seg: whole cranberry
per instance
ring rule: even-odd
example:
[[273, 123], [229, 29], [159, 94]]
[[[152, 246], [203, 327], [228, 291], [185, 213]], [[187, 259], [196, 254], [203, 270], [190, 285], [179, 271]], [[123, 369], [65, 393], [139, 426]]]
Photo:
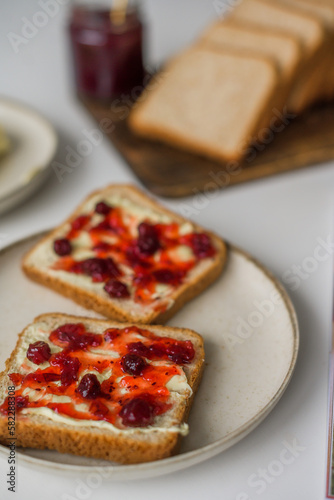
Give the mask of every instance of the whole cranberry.
[[213, 256], [215, 254], [215, 250], [210, 239], [208, 235], [204, 233], [195, 233], [191, 235], [190, 244], [196, 257], [201, 258], [205, 258]]
[[123, 356], [121, 360], [122, 367], [125, 372], [131, 375], [138, 376], [140, 376], [147, 365], [143, 358], [139, 356], [136, 354], [131, 354], [131, 353]]
[[115, 279], [109, 279], [106, 284], [105, 283], [104, 290], [113, 298], [129, 298], [130, 294], [128, 289], [126, 285], [120, 281]]
[[151, 424], [152, 424], [154, 415], [152, 406], [144, 399], [138, 397], [133, 399], [129, 402], [124, 405], [119, 414], [122, 419], [123, 425], [131, 427], [146, 427]]
[[95, 212], [102, 215], [108, 215], [112, 208], [112, 207], [103, 201], [100, 202], [95, 205]]
[[34, 363], [35, 364], [41, 364], [49, 360], [51, 356], [51, 352], [49, 344], [43, 341], [38, 341], [36, 342], [28, 345], [27, 356], [28, 360]]
[[53, 245], [55, 253], [60, 256], [65, 256], [71, 254], [72, 250], [72, 248], [71, 244], [69, 240], [65, 238], [61, 238], [63, 239], [57, 239], [54, 241], [54, 245]]
[[77, 389], [81, 396], [87, 399], [95, 399], [100, 395], [101, 391], [101, 386], [95, 374], [87, 374], [82, 377]]
[[144, 222], [138, 225], [138, 231], [139, 235], [137, 241], [137, 246], [141, 255], [145, 256], [149, 256], [154, 254], [160, 247], [159, 239], [157, 230], [154, 226]]

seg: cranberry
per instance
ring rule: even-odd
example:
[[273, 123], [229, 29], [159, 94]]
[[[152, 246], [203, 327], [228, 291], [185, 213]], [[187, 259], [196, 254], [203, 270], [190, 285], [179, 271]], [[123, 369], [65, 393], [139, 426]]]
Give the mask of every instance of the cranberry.
[[65, 352], [61, 352], [56, 354], [50, 362], [53, 365], [61, 367], [62, 371], [61, 372], [61, 376], [60, 380], [62, 385], [67, 386], [73, 382], [77, 380], [78, 375], [78, 371], [81, 365], [79, 359], [75, 357], [71, 357], [64, 353]]
[[180, 277], [175, 273], [168, 269], [160, 269], [153, 272], [153, 275], [157, 282], [165, 284], [176, 284], [180, 282]]
[[61, 238], [63, 239], [56, 239], [54, 242], [54, 250], [57, 255], [61, 256], [65, 256], [71, 254], [72, 250], [72, 248], [71, 244], [69, 240], [65, 238]]
[[79, 230], [83, 228], [90, 220], [90, 217], [87, 215], [81, 215], [72, 221], [71, 226], [73, 230]]
[[102, 282], [109, 278], [119, 276], [120, 272], [114, 261], [110, 258], [102, 259], [104, 258], [91, 258], [81, 262], [80, 265], [83, 273], [92, 277], [93, 281], [98, 282]]
[[113, 298], [126, 298], [130, 297], [130, 294], [128, 289], [126, 285], [120, 281], [115, 279], [109, 279], [104, 287], [104, 290]]
[[144, 222], [138, 225], [138, 231], [139, 235], [137, 241], [137, 246], [141, 255], [148, 256], [152, 255], [159, 249], [160, 245], [158, 237], [158, 233], [155, 226], [151, 225]]
[[148, 358], [150, 353], [149, 348], [139, 341], [139, 342], [128, 343], [127, 348], [131, 354], [136, 354], [136, 355]]
[[101, 391], [101, 386], [95, 374], [87, 374], [82, 377], [77, 389], [83, 398], [90, 399], [95, 399], [100, 395]]
[[54, 341], [55, 340], [68, 344], [68, 349], [73, 351], [78, 350], [85, 350], [91, 346], [95, 347], [99, 346], [102, 342], [102, 335], [86, 332], [85, 326], [81, 323], [75, 324], [68, 323], [70, 324], [65, 324], [59, 327], [50, 334], [50, 340]]
[[20, 409], [27, 407], [29, 403], [29, 398], [27, 397], [21, 396], [17, 396], [15, 399], [16, 408], [19, 410]]
[[193, 233], [190, 238], [190, 244], [196, 257], [200, 258], [204, 258], [211, 257], [215, 254], [215, 250], [210, 239], [208, 235], [204, 233]]
[[108, 215], [111, 210], [112, 207], [106, 203], [102, 201], [98, 203], [97, 203], [95, 207], [95, 212], [99, 214], [106, 215]]
[[154, 415], [152, 406], [144, 399], [140, 398], [134, 398], [129, 402], [124, 405], [119, 414], [122, 419], [123, 425], [131, 427], [145, 427], [152, 424]]
[[36, 343], [30, 344], [29, 345], [27, 352], [27, 356], [28, 360], [37, 365], [41, 364], [49, 360], [51, 356], [51, 352], [49, 344], [45, 342], [41, 341], [37, 341]]
[[127, 354], [122, 357], [121, 362], [123, 370], [127, 373], [131, 375], [138, 376], [140, 376], [147, 365], [143, 358], [141, 357], [136, 354]]
[[181, 365], [191, 363], [195, 355], [195, 352], [192, 344], [190, 341], [186, 341], [183, 345], [177, 344], [173, 344], [167, 347], [166, 350], [168, 356], [170, 360], [177, 364]]

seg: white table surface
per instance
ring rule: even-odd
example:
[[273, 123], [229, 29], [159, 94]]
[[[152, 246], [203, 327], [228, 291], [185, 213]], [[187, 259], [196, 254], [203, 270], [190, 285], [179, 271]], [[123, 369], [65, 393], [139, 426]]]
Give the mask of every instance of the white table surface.
[[[43, 498], [64, 500], [76, 498], [145, 500], [179, 498], [198, 500], [205, 498], [232, 500], [276, 499], [315, 500], [324, 498], [326, 461], [328, 362], [331, 324], [332, 254], [318, 264], [318, 268], [300, 280], [297, 290], [286, 284], [299, 318], [301, 337], [300, 354], [294, 376], [284, 396], [272, 413], [257, 429], [231, 449], [197, 466], [172, 474], [152, 479], [122, 483], [103, 481], [98, 488], [79, 489], [78, 478], [54, 476], [18, 465], [17, 493], [7, 492], [6, 477], [8, 465], [4, 459], [0, 460], [0, 497], [33, 500]], [[294, 266], [308, 266], [320, 239], [333, 238], [333, 205], [334, 161], [299, 171], [219, 191], [195, 217], [198, 222], [252, 253], [281, 279], [284, 273], [294, 273]], [[9, 31], [20, 35], [25, 18], [30, 20], [41, 8], [36, 0], [1, 0], [0, 31], [0, 94], [20, 100], [44, 114], [54, 125], [59, 133], [60, 143], [56, 159], [61, 163], [65, 157], [67, 144], [75, 148], [83, 137], [82, 130], [94, 128], [95, 124], [75, 100], [72, 93], [66, 34], [66, 5], [60, 6], [56, 15], [15, 53], [7, 38]], [[83, 197], [94, 188], [113, 182], [136, 182], [131, 171], [105, 138], [81, 164], [60, 183], [54, 174], [33, 198], [0, 219], [0, 247], [62, 221]], [[216, 14], [214, 6], [220, 3], [208, 0], [146, 0], [145, 8], [150, 38], [149, 63], [156, 64], [190, 41]], [[286, 441], [291, 444], [297, 440], [300, 448], [293, 460], [274, 476]], [[163, 200], [166, 204], [177, 211], [186, 203], [193, 208], [197, 197], [180, 200]]]

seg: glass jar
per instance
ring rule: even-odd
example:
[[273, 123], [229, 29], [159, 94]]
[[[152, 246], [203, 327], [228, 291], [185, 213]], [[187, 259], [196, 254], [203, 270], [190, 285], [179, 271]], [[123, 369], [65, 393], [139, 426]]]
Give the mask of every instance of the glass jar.
[[[143, 28], [138, 2], [132, 1], [125, 2], [126, 10], [115, 9], [115, 3], [108, 1], [81, 1], [72, 3], [69, 27], [72, 49], [74, 73], [77, 90], [79, 95], [99, 100], [108, 101], [122, 94], [131, 92], [134, 87], [143, 85], [144, 75], [142, 47], [143, 47]], [[123, 3], [118, 0], [117, 3]]]

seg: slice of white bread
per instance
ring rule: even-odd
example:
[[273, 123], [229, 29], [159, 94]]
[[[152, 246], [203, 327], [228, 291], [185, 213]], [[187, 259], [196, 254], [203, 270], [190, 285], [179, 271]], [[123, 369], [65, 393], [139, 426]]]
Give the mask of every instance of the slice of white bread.
[[147, 91], [145, 98], [139, 102], [129, 117], [129, 126], [138, 134], [152, 139], [158, 140], [220, 160], [238, 160], [242, 158], [251, 140], [265, 121], [269, 123], [271, 112], [270, 106], [278, 83], [278, 71], [274, 62], [268, 58], [246, 54], [230, 50], [217, 50], [195, 46], [170, 61], [162, 75], [158, 85]]
[[[6, 446], [13, 438], [13, 428], [9, 426], [9, 415], [3, 410], [15, 408], [13, 394], [16, 402], [15, 427], [16, 446], [56, 450], [60, 452], [115, 461], [124, 464], [145, 462], [165, 458], [176, 452], [182, 435], [188, 433], [187, 419], [193, 398], [199, 384], [204, 364], [203, 340], [199, 334], [187, 329], [156, 326], [141, 326], [54, 313], [40, 315], [23, 330], [0, 378], [0, 442]], [[190, 341], [194, 350], [185, 363], [182, 357], [176, 360], [157, 355], [145, 360], [145, 365], [140, 374], [135, 375], [124, 369], [124, 356], [132, 351], [126, 341], [140, 341], [148, 347], [156, 342], [171, 342], [166, 337], [180, 341]], [[66, 324], [83, 325], [87, 331], [102, 339], [98, 349], [89, 344], [82, 348], [77, 346], [68, 354], [69, 341], [50, 338], [50, 332]], [[119, 412], [130, 402], [139, 398], [149, 401], [149, 419], [124, 424]], [[27, 357], [28, 347], [36, 342], [43, 342], [49, 345], [51, 357], [39, 364]], [[57, 366], [56, 356], [75, 357], [80, 360], [71, 377], [71, 383], [62, 380], [63, 368]], [[94, 376], [99, 380], [100, 388], [91, 392], [80, 392], [79, 385], [85, 375]], [[104, 340], [103, 333], [108, 329], [111, 334], [117, 328], [115, 340]], [[37, 370], [39, 381], [25, 378]], [[98, 405], [104, 409], [103, 418], [97, 411]], [[52, 373], [55, 378], [51, 379], [46, 373]], [[81, 333], [76, 337], [82, 339], [85, 333]], [[148, 339], [151, 334], [160, 338]], [[162, 407], [160, 413], [154, 410]], [[116, 377], [120, 371], [124, 375]]]
[[243, 52], [248, 51], [266, 56], [275, 60], [281, 75], [284, 80], [290, 81], [294, 76], [302, 58], [302, 49], [297, 37], [267, 28], [259, 29], [252, 24], [231, 19], [229, 20], [216, 22], [207, 28], [200, 39], [200, 43], [225, 49], [238, 49]]
[[[166, 209], [135, 187], [127, 185], [112, 185], [91, 194], [74, 212], [66, 221], [40, 241], [24, 258], [22, 264], [24, 272], [32, 279], [70, 298], [81, 305], [113, 319], [141, 323], [164, 323], [187, 302], [200, 293], [216, 279], [222, 271], [227, 257], [227, 249], [222, 239], [177, 214]], [[93, 282], [92, 275], [70, 272], [58, 264], [70, 261], [76, 263], [93, 258], [111, 258], [122, 274], [115, 277], [119, 288], [119, 281], [128, 287], [128, 296], [119, 297], [111, 296], [104, 288], [106, 281], [103, 277], [97, 282]], [[128, 262], [128, 251], [138, 252], [138, 227], [143, 222], [151, 227], [158, 224], [164, 236], [152, 253], [146, 257], [141, 254]], [[89, 219], [87, 227], [75, 233], [75, 237], [71, 239], [72, 250], [69, 256], [59, 257], [54, 250], [54, 240], [67, 238], [73, 224], [82, 214]], [[168, 268], [170, 261], [172, 266], [170, 269], [175, 277], [187, 266], [185, 275], [179, 280], [173, 281], [159, 271]], [[207, 241], [207, 254], [200, 249], [201, 256], [189, 243], [189, 239], [200, 245], [199, 238]], [[101, 202], [107, 203], [112, 208], [109, 215], [96, 214], [96, 205]], [[103, 223], [108, 220], [108, 230], [98, 233], [94, 232], [94, 244], [89, 228]], [[100, 243], [109, 247], [101, 255], [96, 253], [96, 233], [100, 239]], [[136, 273], [142, 276], [140, 290], [136, 284], [139, 278]], [[118, 228], [112, 226], [116, 223], [121, 224]], [[174, 224], [176, 229], [167, 229]], [[154, 275], [156, 280], [151, 283]]]
[[[333, 96], [334, 80], [334, 70], [330, 71], [334, 64], [334, 57], [333, 53], [334, 39], [334, 2], [330, 2], [324, 3], [317, 0], [281, 0], [279, 1], [287, 6], [291, 6], [316, 17], [324, 24], [327, 32], [327, 42], [324, 43], [321, 56], [320, 55], [313, 69], [314, 76], [310, 78], [308, 88], [306, 84], [304, 92], [308, 92], [310, 101], [314, 101], [324, 99], [329, 99]], [[293, 95], [291, 99], [301, 100], [305, 97], [301, 94], [297, 95]]]
[[[272, 99], [269, 109], [278, 109], [281, 113], [285, 109], [290, 95], [290, 92], [300, 68], [303, 55], [302, 47], [297, 37], [276, 30], [260, 29], [249, 23], [233, 20], [234, 19], [216, 22], [207, 29], [201, 38], [199, 43], [203, 46], [226, 50], [230, 49], [239, 51], [244, 55], [264, 56], [269, 58], [274, 61], [278, 69], [279, 75], [278, 88], [272, 97]], [[268, 126], [267, 117], [265, 113], [261, 126]]]
[[[313, 102], [313, 91], [309, 92], [310, 80], [315, 79], [313, 69], [322, 55], [323, 48], [326, 37], [326, 32], [323, 22], [318, 18], [312, 14], [305, 12], [301, 9], [272, 0], [243, 0], [231, 13], [231, 19], [234, 19], [250, 23], [261, 28], [274, 29], [281, 30], [291, 35], [297, 36], [304, 50], [304, 62], [294, 86], [293, 92], [289, 102], [289, 107], [293, 112], [300, 113]], [[303, 99], [299, 99], [299, 95], [303, 95]], [[303, 90], [306, 84], [308, 90]], [[297, 96], [296, 100], [293, 96]]]

